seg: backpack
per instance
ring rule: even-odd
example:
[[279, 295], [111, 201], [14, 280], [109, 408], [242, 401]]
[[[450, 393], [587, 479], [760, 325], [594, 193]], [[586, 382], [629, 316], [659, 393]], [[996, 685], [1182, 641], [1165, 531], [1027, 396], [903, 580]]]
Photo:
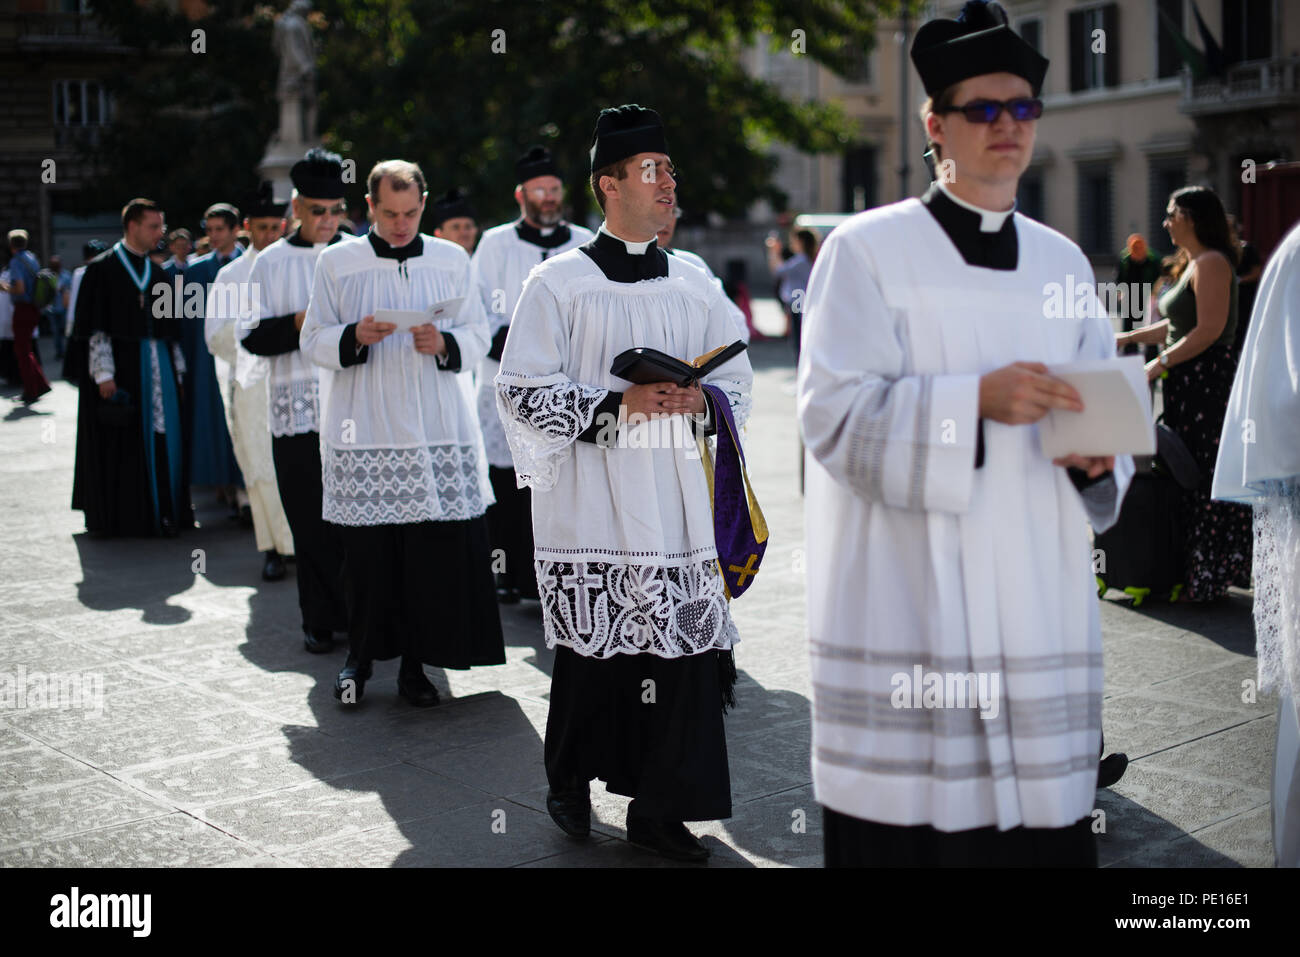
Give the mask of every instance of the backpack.
[[33, 301], [38, 310], [43, 310], [54, 302], [58, 289], [58, 276], [49, 270], [43, 270], [37, 275], [33, 292]]

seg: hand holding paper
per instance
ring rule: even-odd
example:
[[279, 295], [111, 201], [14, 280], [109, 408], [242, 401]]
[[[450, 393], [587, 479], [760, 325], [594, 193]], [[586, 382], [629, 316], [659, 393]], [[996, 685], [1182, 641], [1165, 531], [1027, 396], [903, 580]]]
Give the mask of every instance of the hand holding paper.
[[458, 297], [433, 304], [424, 310], [408, 310], [386, 309], [376, 310], [374, 318], [381, 323], [392, 323], [396, 331], [410, 331], [415, 327], [452, 318], [458, 314], [465, 297]]
[[1128, 454], [1155, 454], [1156, 446], [1150, 397], [1141, 356], [1127, 356], [1119, 358], [1076, 362], [1050, 367], [1050, 374], [1071, 385], [1083, 401], [1082, 413], [1053, 409], [1039, 423], [1040, 440], [1043, 453], [1053, 459], [1074, 455], [1092, 457]]
[[420, 353], [433, 356], [445, 355], [446, 347], [443, 335], [439, 329], [431, 323], [413, 327], [411, 331], [413, 336], [415, 350]]
[[358, 344], [364, 346], [374, 345], [396, 330], [396, 326], [389, 322], [377, 322], [375, 316], [366, 316], [357, 324], [356, 336]]

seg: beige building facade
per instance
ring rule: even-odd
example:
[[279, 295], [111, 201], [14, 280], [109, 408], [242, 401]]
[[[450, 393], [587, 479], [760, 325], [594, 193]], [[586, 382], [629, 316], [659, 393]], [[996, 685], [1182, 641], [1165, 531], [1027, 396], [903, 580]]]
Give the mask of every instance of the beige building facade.
[[[1252, 167], [1300, 157], [1300, 3], [1277, 0], [1198, 0], [1196, 5], [1225, 61], [1221, 74], [1194, 82], [1162, 21], [1174, 23], [1193, 46], [1204, 50], [1191, 0], [1026, 0], [1004, 3], [1015, 28], [1051, 60], [1042, 94], [1045, 104], [1032, 165], [1021, 182], [1020, 209], [1078, 241], [1099, 269], [1113, 265], [1129, 233], [1142, 233], [1155, 249], [1168, 249], [1168, 239], [1160, 225], [1169, 192], [1195, 182], [1216, 188], [1230, 211], [1237, 210]], [[778, 182], [797, 212], [846, 213], [920, 194], [930, 180], [921, 156], [925, 136], [916, 112], [925, 95], [906, 55], [917, 25], [933, 15], [955, 17], [961, 2], [932, 2], [919, 21], [884, 21], [860, 76], [847, 81], [788, 50], [750, 52], [750, 68], [792, 94], [839, 103], [856, 124], [856, 139], [838, 155], [807, 156], [792, 149], [777, 150], [782, 163]], [[770, 219], [772, 212], [760, 208], [754, 219]]]

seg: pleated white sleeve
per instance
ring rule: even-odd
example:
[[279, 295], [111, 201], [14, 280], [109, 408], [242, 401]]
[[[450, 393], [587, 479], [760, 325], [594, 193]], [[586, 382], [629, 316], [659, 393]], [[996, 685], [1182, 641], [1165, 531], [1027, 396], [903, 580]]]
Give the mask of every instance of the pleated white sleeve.
[[299, 347], [303, 355], [311, 362], [323, 368], [339, 371], [344, 368], [340, 358], [339, 349], [341, 339], [348, 325], [339, 314], [339, 300], [338, 285], [329, 257], [322, 255], [317, 261], [313, 279], [311, 296], [299, 337]]
[[491, 333], [489, 329], [489, 320], [474, 279], [470, 259], [466, 257], [463, 270], [456, 281], [457, 295], [464, 297], [464, 301], [458, 314], [454, 318], [437, 323], [442, 333], [453, 335], [460, 352], [460, 370], [474, 369], [487, 354], [490, 347]]
[[[1102, 532], [1113, 526], [1118, 519], [1123, 500], [1135, 471], [1132, 457], [1128, 455], [1116, 456], [1111, 475], [1080, 490], [1080, 495], [1090, 524], [1095, 532]], [[1077, 359], [1083, 360], [1115, 358], [1116, 350], [1113, 327], [1104, 306], [1094, 293], [1091, 308], [1083, 322]], [[1094, 275], [1089, 261], [1079, 252], [1079, 262], [1075, 273], [1085, 278], [1091, 288], [1095, 289]]]
[[900, 509], [962, 513], [968, 509], [972, 490], [978, 422], [979, 374], [915, 374], [905, 347], [907, 314], [887, 305], [863, 241], [838, 230], [828, 238], [816, 261], [808, 287], [798, 383], [798, 415], [806, 448], [834, 479], [868, 500]]

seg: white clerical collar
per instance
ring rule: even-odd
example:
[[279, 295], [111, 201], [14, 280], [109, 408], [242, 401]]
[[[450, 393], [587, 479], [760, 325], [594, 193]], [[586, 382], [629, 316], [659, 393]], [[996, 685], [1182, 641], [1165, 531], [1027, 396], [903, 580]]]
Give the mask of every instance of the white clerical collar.
[[147, 251], [140, 251], [133, 247], [123, 238], [121, 241], [123, 247], [129, 252], [139, 257], [147, 257]]
[[957, 196], [942, 182], [936, 183], [945, 196], [958, 205], [972, 212], [977, 214], [981, 217], [980, 228], [981, 232], [991, 233], [1000, 231], [1007, 217], [1015, 211], [1015, 205], [1014, 201], [1011, 209], [1003, 211], [992, 211], [975, 205]]
[[629, 254], [636, 255], [644, 255], [649, 247], [657, 241], [657, 236], [643, 242], [636, 242], [624, 239], [614, 234], [607, 228], [603, 221], [598, 231], [624, 244]]

